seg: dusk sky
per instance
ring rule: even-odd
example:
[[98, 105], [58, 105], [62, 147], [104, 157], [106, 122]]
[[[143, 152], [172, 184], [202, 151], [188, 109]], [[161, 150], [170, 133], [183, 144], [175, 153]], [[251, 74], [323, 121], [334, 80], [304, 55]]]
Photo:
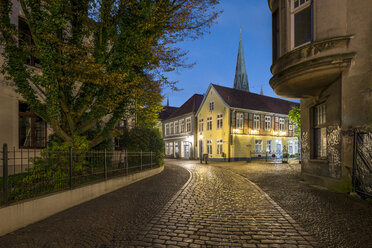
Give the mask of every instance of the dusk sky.
[[[250, 91], [255, 93], [259, 93], [262, 84], [264, 95], [277, 97], [269, 85], [269, 80], [271, 76], [270, 68], [272, 60], [271, 49], [271, 13], [266, 0], [222, 0], [219, 8], [224, 11], [217, 21], [218, 23], [212, 26], [210, 33], [195, 41], [188, 41], [178, 44], [181, 48], [189, 51], [188, 57], [188, 63], [196, 62], [195, 66], [190, 69], [183, 69], [167, 74], [170, 80], [178, 81], [177, 87], [184, 90], [177, 92], [173, 92], [169, 89], [165, 89], [162, 94], [169, 96], [170, 106], [180, 106], [195, 93], [204, 94], [210, 83], [216, 84], [228, 87], [233, 87], [240, 32], [240, 26], [242, 29], [242, 38], [245, 60], [249, 83]], [[163, 103], [166, 104], [166, 98]]]

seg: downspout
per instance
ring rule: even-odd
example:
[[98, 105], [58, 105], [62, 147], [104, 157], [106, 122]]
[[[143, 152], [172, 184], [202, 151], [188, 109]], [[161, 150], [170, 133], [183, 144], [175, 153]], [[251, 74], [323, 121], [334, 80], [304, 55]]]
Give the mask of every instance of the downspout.
[[230, 159], [231, 153], [231, 132], [232, 116], [232, 112], [230, 108], [229, 111], [230, 109], [229, 120], [229, 130], [228, 145], [228, 162], [231, 162], [231, 157]]

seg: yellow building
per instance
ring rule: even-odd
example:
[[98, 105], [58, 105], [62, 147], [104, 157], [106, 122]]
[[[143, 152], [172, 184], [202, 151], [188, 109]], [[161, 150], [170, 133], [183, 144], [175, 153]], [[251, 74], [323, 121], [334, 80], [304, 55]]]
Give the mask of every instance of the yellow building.
[[201, 154], [208, 154], [210, 160], [225, 161], [235, 161], [269, 157], [281, 157], [283, 153], [294, 154], [298, 153], [298, 140], [295, 134], [295, 126], [288, 119], [288, 113], [291, 108], [300, 106], [297, 103], [244, 91], [211, 84], [208, 89], [200, 106], [196, 114], [198, 126], [197, 141], [197, 148], [199, 159]]

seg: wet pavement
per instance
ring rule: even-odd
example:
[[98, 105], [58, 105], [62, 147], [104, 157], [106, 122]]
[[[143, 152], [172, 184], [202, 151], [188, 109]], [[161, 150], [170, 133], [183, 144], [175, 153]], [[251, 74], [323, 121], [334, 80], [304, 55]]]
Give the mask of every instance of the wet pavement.
[[182, 247], [357, 247], [371, 247], [372, 227], [372, 204], [352, 197], [315, 188], [300, 182], [298, 165], [230, 163], [214, 163], [201, 165], [196, 161], [168, 160], [164, 172], [60, 213], [0, 238], [0, 247]]
[[319, 247], [327, 247], [344, 248], [348, 247], [363, 248], [372, 248], [372, 202], [367, 202], [356, 197], [341, 193], [333, 192], [321, 188], [301, 181], [300, 174], [301, 168], [300, 164], [282, 164], [234, 162], [229, 164], [223, 164], [216, 163], [215, 166], [221, 166], [225, 169], [231, 170], [247, 178], [255, 183], [264, 191], [294, 219], [299, 224], [318, 241]]

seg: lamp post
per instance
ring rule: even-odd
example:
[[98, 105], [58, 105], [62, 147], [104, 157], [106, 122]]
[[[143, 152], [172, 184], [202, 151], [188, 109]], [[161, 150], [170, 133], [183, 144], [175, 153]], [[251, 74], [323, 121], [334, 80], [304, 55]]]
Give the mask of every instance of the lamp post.
[[202, 159], [203, 153], [202, 155], [203, 146], [202, 148], [203, 140], [202, 142], [203, 136], [201, 133], [199, 136], [199, 151], [200, 163], [202, 163]]

